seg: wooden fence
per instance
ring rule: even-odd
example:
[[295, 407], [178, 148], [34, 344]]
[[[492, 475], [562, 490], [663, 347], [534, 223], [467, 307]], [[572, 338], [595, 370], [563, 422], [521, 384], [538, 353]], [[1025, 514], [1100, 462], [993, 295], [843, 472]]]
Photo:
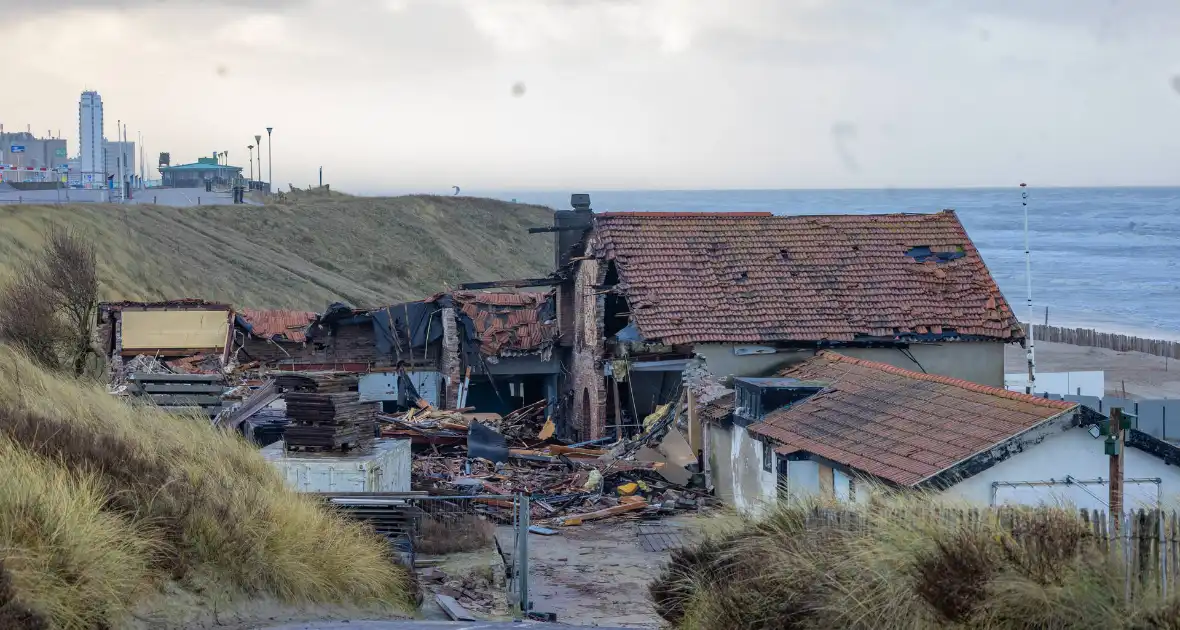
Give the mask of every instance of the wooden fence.
[[852, 510], [837, 508], [813, 508], [806, 516], [805, 529], [822, 537], [824, 532], [868, 533], [870, 524], [884, 519], [910, 523], [917, 531], [961, 527], [988, 527], [1008, 532], [1011, 540], [1031, 554], [1048, 555], [1065, 551], [1072, 553], [1095, 551], [1110, 559], [1112, 567], [1122, 571], [1126, 577], [1125, 596], [1129, 598], [1141, 593], [1166, 594], [1180, 592], [1180, 514], [1176, 511], [1146, 510], [1130, 511], [1125, 514], [1119, 527], [1115, 528], [1105, 511], [1082, 509], [1075, 513], [1063, 510], [1021, 507], [970, 509], [953, 508]]
[[[1180, 342], [1138, 337], [1113, 333], [1107, 333], [1085, 328], [1068, 328], [1038, 324], [1033, 325], [1035, 340], [1083, 346], [1104, 348], [1117, 351], [1135, 351], [1165, 357], [1180, 359]], [[1028, 324], [1022, 324], [1027, 329]]]

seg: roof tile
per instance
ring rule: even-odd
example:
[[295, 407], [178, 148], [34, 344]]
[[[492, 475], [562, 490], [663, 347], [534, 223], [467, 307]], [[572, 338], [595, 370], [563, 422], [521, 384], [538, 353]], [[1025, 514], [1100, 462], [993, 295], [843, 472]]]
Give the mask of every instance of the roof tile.
[[[891, 337], [907, 334], [955, 334], [1009, 340], [1023, 337], [1015, 317], [955, 213], [950, 210], [932, 214], [783, 216], [760, 213], [603, 213], [595, 216], [594, 254], [615, 261], [637, 325], [645, 337], [670, 343], [852, 340], [858, 336]], [[922, 261], [907, 252], [924, 247], [932, 253], [952, 253], [945, 262]]]
[[790, 407], [769, 413], [762, 422], [750, 426], [748, 430], [781, 443], [777, 453], [804, 451], [905, 486], [911, 486], [1021, 432], [1075, 408], [1077, 403], [1045, 399], [943, 376], [914, 372], [889, 365], [827, 351], [781, 372], [780, 376], [827, 383], [825, 390]]

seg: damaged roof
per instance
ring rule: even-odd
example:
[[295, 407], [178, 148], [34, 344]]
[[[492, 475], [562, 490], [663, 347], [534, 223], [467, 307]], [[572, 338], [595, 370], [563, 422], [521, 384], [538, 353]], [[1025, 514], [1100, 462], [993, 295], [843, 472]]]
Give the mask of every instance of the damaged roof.
[[551, 347], [557, 335], [553, 297], [553, 292], [491, 292], [457, 291], [450, 294], [457, 308], [473, 322], [476, 335], [479, 339], [481, 353], [488, 356], [506, 356], [541, 352]]
[[306, 341], [306, 332], [308, 325], [316, 319], [317, 314], [313, 312], [294, 310], [280, 310], [248, 309], [244, 308], [237, 311], [238, 324], [255, 336], [260, 338], [299, 343]]
[[912, 486], [1040, 424], [1078, 407], [1076, 403], [1051, 400], [943, 376], [920, 373], [885, 364], [825, 351], [780, 373], [784, 376], [827, 383], [825, 390], [793, 405], [767, 414], [762, 422], [748, 426], [749, 431], [780, 443], [777, 452], [783, 455], [803, 451], [904, 486]]
[[133, 301], [99, 302], [98, 311], [147, 310], [177, 310], [196, 309], [219, 310], [231, 310], [231, 306], [224, 303], [209, 301], [197, 298], [177, 298], [177, 299], [158, 301]]
[[1024, 338], [1019, 323], [953, 210], [947, 210], [932, 214], [779, 216], [768, 213], [603, 213], [595, 216], [594, 256], [615, 262], [634, 320], [645, 338], [672, 344], [712, 342], [838, 341], [911, 335], [939, 339], [967, 336], [1010, 341]]

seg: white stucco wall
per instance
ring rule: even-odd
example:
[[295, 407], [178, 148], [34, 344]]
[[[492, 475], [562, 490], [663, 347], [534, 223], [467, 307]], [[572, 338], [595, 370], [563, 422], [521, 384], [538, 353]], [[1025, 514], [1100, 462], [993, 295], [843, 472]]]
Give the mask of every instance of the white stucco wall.
[[[912, 344], [909, 350], [921, 367], [896, 348], [843, 348], [834, 350], [846, 355], [884, 363], [919, 372], [923, 369], [928, 373], [949, 376], [996, 387], [1004, 388], [1004, 344], [996, 342], [949, 342], [937, 344]], [[695, 354], [704, 359], [709, 371], [716, 376], [764, 376], [782, 368], [814, 356], [814, 351], [786, 351], [762, 355], [735, 355], [733, 344], [701, 344], [694, 347]]]
[[763, 449], [762, 442], [753, 438], [745, 428], [735, 425], [731, 429], [731, 469], [733, 504], [739, 511], [754, 514], [762, 512], [767, 505], [777, 500], [777, 476], [774, 464], [775, 454], [771, 453], [771, 471], [764, 470]]
[[[991, 501], [992, 482], [1064, 480], [1068, 475], [1080, 480], [1109, 479], [1109, 457], [1104, 454], [1103, 438], [1093, 438], [1083, 426], [1049, 436], [1043, 442], [943, 491], [945, 496], [985, 506]], [[1108, 484], [1098, 485], [1064, 485], [1010, 488], [998, 486], [996, 503], [1030, 505], [1063, 503], [1086, 509], [1105, 509], [1109, 490]], [[1124, 478], [1162, 478], [1162, 493], [1165, 506], [1173, 506], [1180, 498], [1180, 468], [1169, 466], [1158, 458], [1130, 446], [1125, 451]], [[1156, 485], [1149, 483], [1136, 484], [1127, 483], [1124, 488], [1124, 502], [1127, 508], [1152, 507], [1156, 504]]]

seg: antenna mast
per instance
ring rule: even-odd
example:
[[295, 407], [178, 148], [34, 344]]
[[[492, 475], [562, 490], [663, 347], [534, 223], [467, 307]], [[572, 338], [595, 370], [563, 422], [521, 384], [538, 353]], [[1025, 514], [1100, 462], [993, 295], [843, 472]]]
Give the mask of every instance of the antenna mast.
[[1024, 217], [1024, 231], [1026, 274], [1026, 284], [1027, 304], [1029, 312], [1026, 340], [1026, 350], [1028, 377], [1026, 389], [1026, 393], [1031, 395], [1035, 394], [1035, 354], [1034, 315], [1032, 293], [1031, 266], [1031, 259], [1029, 241], [1029, 235], [1028, 194], [1025, 183], [1020, 183], [1021, 195]]

